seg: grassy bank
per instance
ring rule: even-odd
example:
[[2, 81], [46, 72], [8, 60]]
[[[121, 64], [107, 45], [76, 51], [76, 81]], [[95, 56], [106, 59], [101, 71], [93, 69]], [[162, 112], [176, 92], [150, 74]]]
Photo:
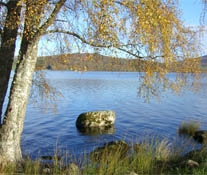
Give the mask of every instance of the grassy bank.
[[0, 172], [6, 174], [53, 174], [86, 175], [123, 175], [150, 174], [207, 174], [207, 151], [206, 147], [196, 151], [195, 150], [184, 154], [185, 149], [184, 148], [189, 145], [177, 146], [171, 145], [166, 139], [160, 141], [157, 139], [146, 139], [138, 143], [132, 145], [134, 146], [125, 146], [129, 144], [122, 142], [117, 142], [120, 144], [114, 145], [106, 145], [102, 148], [99, 148], [93, 152], [89, 155], [85, 156], [82, 160], [77, 163], [74, 159], [72, 163], [66, 165], [63, 163], [63, 159], [59, 159], [56, 155], [54, 155], [52, 163], [44, 163], [39, 159], [34, 161], [28, 158], [22, 162], [18, 164], [13, 164], [11, 163], [4, 167], [2, 165], [0, 168]]
[[[104, 146], [97, 148], [89, 154], [83, 155], [83, 157], [73, 158], [72, 160], [70, 153], [60, 157], [58, 155], [59, 150], [57, 148], [55, 155], [42, 157], [36, 160], [32, 160], [28, 157], [21, 162], [16, 164], [9, 163], [4, 166], [0, 166], [0, 174], [56, 174], [79, 175], [125, 175], [156, 174], [160, 175], [165, 174], [207, 174], [207, 146], [206, 148], [207, 131], [199, 130], [200, 126], [200, 123], [192, 121], [181, 123], [178, 134], [185, 137], [181, 143], [181, 139], [179, 139], [173, 143], [165, 139], [161, 140], [157, 138], [145, 138], [136, 143], [127, 143], [124, 141], [114, 141], [104, 144]], [[197, 139], [197, 135], [202, 138], [203, 143], [199, 145], [194, 141], [201, 141]], [[197, 133], [201, 133], [201, 135], [195, 134]]]

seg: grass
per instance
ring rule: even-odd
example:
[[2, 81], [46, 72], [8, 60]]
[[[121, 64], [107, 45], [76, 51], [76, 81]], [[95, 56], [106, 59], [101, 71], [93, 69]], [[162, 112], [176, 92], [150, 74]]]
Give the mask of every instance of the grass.
[[193, 137], [196, 131], [198, 131], [198, 128], [199, 130], [201, 124], [199, 122], [193, 121], [186, 121], [182, 123], [181, 124], [178, 130], [179, 135], [184, 135], [188, 136]]
[[[105, 146], [97, 158], [97, 154], [85, 155], [83, 159], [79, 164], [73, 163], [65, 165], [62, 159], [60, 161], [57, 155], [54, 155], [53, 163], [47, 164], [41, 162], [41, 160], [32, 160], [28, 158], [19, 164], [11, 164], [11, 163], [4, 167], [0, 167], [0, 173], [3, 174], [56, 174], [79, 175], [128, 175], [133, 172], [137, 174], [203, 174], [207, 174], [207, 149], [205, 148], [183, 155], [181, 150], [177, 151], [182, 147], [177, 147], [173, 145], [166, 139], [161, 140], [154, 138], [150, 139], [143, 139], [141, 142], [137, 143], [130, 147], [130, 151], [126, 154], [126, 149], [123, 149], [123, 143], [122, 146], [113, 147], [109, 150], [109, 146]], [[195, 166], [195, 167], [184, 164], [188, 160], [193, 160], [199, 163], [199, 166]], [[71, 162], [77, 162], [76, 160]]]

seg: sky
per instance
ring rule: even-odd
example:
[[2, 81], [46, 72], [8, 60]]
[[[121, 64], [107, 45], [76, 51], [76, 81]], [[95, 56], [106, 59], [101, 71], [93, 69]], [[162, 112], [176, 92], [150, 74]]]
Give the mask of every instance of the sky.
[[[179, 0], [179, 9], [181, 10], [182, 14], [181, 18], [184, 22], [186, 26], [191, 26], [196, 27], [200, 25], [201, 23], [201, 16], [203, 8], [202, 0]], [[202, 43], [203, 43], [202, 52], [203, 50], [203, 55], [206, 55], [207, 53], [207, 32], [206, 30], [206, 35], [200, 38]], [[205, 19], [206, 23], [207, 23], [207, 18], [206, 21]]]
[[[200, 19], [202, 12], [203, 7], [202, 0], [178, 0], [179, 4], [178, 6], [181, 11], [181, 18], [184, 22], [186, 26], [191, 26], [196, 27], [200, 25]], [[206, 36], [204, 36], [201, 40], [204, 46], [203, 47], [202, 51], [203, 51], [202, 55], [206, 55], [207, 53], [207, 30], [206, 32]], [[206, 24], [207, 22], [207, 17], [206, 19]], [[45, 47], [44, 44], [42, 47]], [[39, 45], [41, 46], [41, 44]], [[40, 48], [39, 50], [41, 50]]]
[[199, 25], [200, 23], [200, 17], [202, 12], [203, 6], [201, 2], [201, 0], [179, 0], [179, 7], [181, 11], [182, 9], [182, 18], [184, 21], [186, 25]]

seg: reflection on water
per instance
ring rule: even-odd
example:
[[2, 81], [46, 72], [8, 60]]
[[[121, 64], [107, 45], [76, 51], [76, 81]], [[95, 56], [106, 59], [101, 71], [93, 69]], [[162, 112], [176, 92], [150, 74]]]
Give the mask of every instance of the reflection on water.
[[[98, 146], [102, 146], [104, 142], [123, 139], [127, 141], [139, 140], [139, 138], [154, 136], [165, 137], [169, 139], [176, 137], [178, 127], [183, 120], [196, 120], [205, 124], [201, 127], [206, 129], [207, 115], [207, 102], [206, 83], [204, 82], [202, 88], [198, 93], [193, 93], [187, 90], [183, 96], [172, 95], [169, 91], [163, 92], [160, 98], [160, 102], [152, 98], [150, 103], [145, 103], [143, 98], [137, 98], [137, 91], [139, 84], [137, 73], [121, 73], [99, 72], [89, 72], [82, 74], [76, 72], [58, 71], [48, 71], [47, 75], [55, 87], [59, 89], [65, 97], [58, 99], [58, 114], [54, 114], [53, 112], [43, 113], [38, 108], [30, 104], [27, 109], [24, 131], [22, 137], [22, 145], [23, 153], [27, 153], [33, 156], [47, 156], [52, 154], [57, 146], [61, 149], [70, 151], [77, 155], [85, 152], [89, 152]], [[106, 130], [100, 130], [94, 131], [90, 130], [82, 131], [77, 130], [75, 123], [78, 116], [82, 113], [90, 111], [101, 111], [103, 110], [111, 110], [116, 112], [116, 121], [113, 128]]]
[[90, 127], [86, 128], [77, 128], [77, 130], [81, 133], [79, 134], [90, 136], [95, 136], [105, 134], [114, 134], [115, 130], [114, 126], [109, 126], [111, 127], [98, 127], [100, 128], [96, 127], [94, 127], [88, 128]]

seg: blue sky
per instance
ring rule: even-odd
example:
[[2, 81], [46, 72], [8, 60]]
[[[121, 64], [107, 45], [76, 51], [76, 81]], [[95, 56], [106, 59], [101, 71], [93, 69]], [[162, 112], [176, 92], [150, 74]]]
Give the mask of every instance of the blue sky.
[[[201, 23], [201, 15], [204, 7], [202, 3], [202, 0], [179, 0], [179, 7], [182, 12], [182, 16], [181, 18], [187, 26], [195, 26], [195, 27], [200, 25]], [[203, 51], [202, 55], [206, 55], [207, 53], [207, 31], [205, 32], [206, 34], [201, 38], [201, 42], [203, 43], [202, 51]], [[207, 19], [204, 20], [207, 21]]]
[[[179, 1], [179, 5], [178, 6], [181, 11], [181, 19], [184, 21], [185, 25], [189, 26], [193, 26], [195, 27], [200, 25], [200, 19], [203, 7], [202, 0], [177, 0]], [[203, 55], [207, 54], [207, 30], [206, 32], [206, 36], [203, 37], [205, 38], [201, 38], [202, 43], [204, 44], [203, 51], [202, 55]]]
[[179, 0], [179, 5], [180, 11], [181, 9], [183, 14], [182, 19], [184, 20], [185, 24], [190, 25], [199, 25], [200, 23], [200, 17], [202, 12], [203, 6], [201, 2], [203, 0]]

